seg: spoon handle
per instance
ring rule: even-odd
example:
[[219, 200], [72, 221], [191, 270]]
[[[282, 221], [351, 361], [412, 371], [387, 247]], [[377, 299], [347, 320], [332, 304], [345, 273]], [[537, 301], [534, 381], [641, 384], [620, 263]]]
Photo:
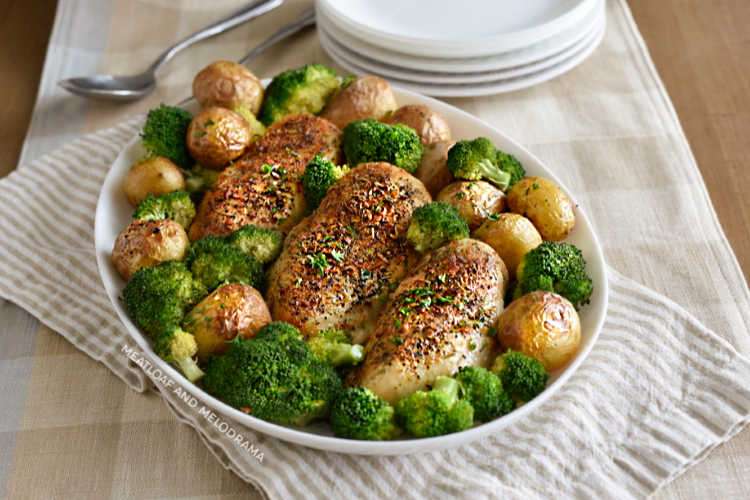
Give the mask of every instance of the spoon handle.
[[244, 7], [230, 14], [216, 22], [178, 42], [163, 52], [152, 65], [150, 70], [154, 72], [178, 53], [185, 48], [197, 42], [224, 32], [254, 18], [272, 10], [282, 4], [284, 0], [255, 0]]

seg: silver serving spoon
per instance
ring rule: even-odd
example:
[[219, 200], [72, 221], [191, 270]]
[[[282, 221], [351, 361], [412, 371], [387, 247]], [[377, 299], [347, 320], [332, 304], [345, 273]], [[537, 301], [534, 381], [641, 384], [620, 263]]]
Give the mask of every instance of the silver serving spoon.
[[179, 52], [197, 42], [224, 32], [254, 18], [272, 10], [282, 4], [284, 0], [255, 0], [246, 6], [232, 13], [213, 24], [191, 35], [164, 51], [146, 71], [138, 75], [126, 76], [104, 75], [89, 77], [79, 77], [62, 80], [57, 84], [72, 93], [86, 97], [123, 101], [130, 101], [140, 99], [155, 89], [156, 84], [155, 73], [159, 68], [170, 60]]

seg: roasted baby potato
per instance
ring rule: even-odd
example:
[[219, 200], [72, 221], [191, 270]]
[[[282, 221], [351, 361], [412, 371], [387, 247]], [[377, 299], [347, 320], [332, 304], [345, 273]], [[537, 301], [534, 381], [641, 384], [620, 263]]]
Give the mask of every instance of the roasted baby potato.
[[516, 183], [507, 194], [506, 201], [509, 211], [525, 216], [534, 224], [544, 240], [559, 241], [564, 240], [571, 232], [575, 224], [574, 205], [568, 196], [553, 182], [545, 178], [537, 177], [525, 177]]
[[502, 213], [488, 219], [473, 233], [473, 237], [482, 241], [492, 246], [505, 263], [508, 268], [511, 278], [515, 279], [517, 267], [526, 253], [540, 245], [542, 241], [540, 234], [531, 222], [523, 216], [512, 213]]
[[181, 260], [184, 256], [189, 245], [188, 237], [183, 227], [177, 222], [167, 219], [149, 221], [134, 220], [117, 236], [112, 253], [112, 260], [115, 267], [122, 278], [128, 280], [141, 267], [151, 267], [168, 260]]
[[188, 128], [186, 140], [189, 152], [194, 159], [203, 166], [217, 170], [221, 170], [235, 159], [241, 156], [254, 137], [247, 121], [238, 114], [230, 110], [219, 107], [209, 107], [202, 111], [194, 117]]
[[350, 122], [369, 118], [379, 120], [389, 111], [395, 110], [397, 106], [395, 98], [389, 84], [381, 78], [367, 75], [358, 78], [348, 85], [337, 90], [330, 99], [320, 115], [342, 129]]
[[453, 181], [453, 177], [446, 165], [448, 151], [455, 144], [451, 141], [438, 141], [424, 147], [423, 155], [419, 166], [414, 175], [421, 180], [430, 193], [433, 198], [437, 196], [441, 189], [442, 189]]
[[477, 229], [488, 216], [501, 212], [504, 207], [504, 193], [489, 183], [482, 181], [458, 181], [445, 186], [439, 193], [436, 199], [450, 204], [456, 207], [469, 226], [470, 230]]
[[144, 199], [150, 194], [156, 196], [185, 188], [185, 181], [180, 169], [172, 161], [165, 157], [158, 156], [147, 158], [134, 164], [126, 175], [123, 184], [123, 189], [128, 200], [134, 206]]
[[449, 125], [443, 117], [426, 106], [417, 104], [410, 104], [399, 107], [392, 113], [385, 116], [382, 121], [391, 124], [399, 123], [414, 129], [420, 138], [421, 142], [426, 146], [439, 141], [451, 141], [451, 133]]
[[202, 359], [211, 354], [222, 355], [228, 350], [228, 342], [235, 338], [238, 334], [247, 339], [253, 337], [261, 327], [271, 321], [270, 313], [260, 293], [253, 287], [239, 283], [229, 283], [218, 288], [200, 302], [186, 315], [183, 325], [184, 329], [193, 334], [198, 345], [197, 358]]
[[259, 79], [247, 68], [237, 63], [230, 61], [217, 61], [202, 69], [195, 77], [193, 83], [193, 95], [202, 108], [217, 106], [233, 110], [237, 108], [244, 108], [257, 115], [263, 99], [264, 89]]
[[495, 338], [502, 352], [509, 348], [523, 353], [540, 361], [547, 371], [553, 371], [560, 368], [570, 360], [578, 350], [581, 336], [581, 326], [579, 317], [573, 305], [565, 298], [555, 293], [544, 291], [535, 291], [516, 299], [503, 311], [498, 320], [498, 332]]

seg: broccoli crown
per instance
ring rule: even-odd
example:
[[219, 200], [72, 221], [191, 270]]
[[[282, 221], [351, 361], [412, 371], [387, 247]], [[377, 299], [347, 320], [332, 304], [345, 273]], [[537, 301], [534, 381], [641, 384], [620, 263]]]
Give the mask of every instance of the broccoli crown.
[[266, 131], [266, 127], [258, 120], [251, 110], [243, 106], [239, 106], [234, 109], [234, 111], [245, 119], [248, 123], [250, 127], [251, 132], [253, 135], [253, 141], [260, 137], [264, 135]]
[[334, 368], [322, 362], [314, 356], [296, 328], [281, 326], [280, 321], [264, 325], [255, 337], [247, 340], [239, 335], [229, 342], [229, 350], [225, 355], [209, 358], [204, 368], [205, 374], [202, 380], [203, 387], [210, 393], [245, 412], [260, 418], [285, 424], [304, 425], [313, 419], [325, 417], [329, 414], [330, 406], [342, 390], [342, 383]]
[[325, 362], [334, 365], [332, 366], [353, 365], [358, 363], [364, 358], [364, 350], [362, 346], [358, 344], [352, 344], [348, 335], [342, 330], [333, 328], [324, 330], [318, 332], [307, 339], [308, 344], [313, 353]]
[[436, 379], [433, 389], [427, 392], [423, 391], [418, 391], [407, 397], [400, 400], [395, 406], [396, 422], [414, 436], [419, 438], [436, 436], [460, 431], [469, 428], [473, 423], [474, 410], [469, 402], [458, 398], [459, 383], [455, 379], [440, 376]]
[[524, 354], [509, 349], [506, 353], [499, 355], [493, 364], [492, 371], [497, 374], [502, 382], [502, 386], [509, 395], [519, 402], [527, 402], [543, 391], [546, 386], [548, 375], [541, 362]]
[[365, 440], [389, 440], [399, 432], [394, 420], [394, 410], [392, 406], [368, 389], [364, 387], [349, 387], [338, 397], [331, 408], [330, 423], [333, 431], [336, 436], [352, 439]]
[[497, 152], [494, 146], [487, 138], [481, 137], [472, 140], [458, 141], [448, 152], [447, 159], [447, 167], [455, 178], [466, 180], [486, 180], [495, 184], [502, 190], [507, 190], [511, 178], [511, 174], [500, 169], [497, 162]]
[[264, 98], [258, 118], [263, 124], [267, 126], [288, 114], [297, 113], [306, 113], [317, 114], [323, 109], [329, 96], [340, 86], [338, 76], [332, 69], [320, 64], [311, 64], [295, 70], [288, 70], [274, 77], [266, 89]]
[[431, 202], [414, 210], [411, 221], [406, 234], [407, 240], [421, 253], [435, 249], [450, 241], [469, 237], [470, 233], [468, 225], [455, 207], [445, 202]]
[[511, 397], [504, 389], [500, 378], [489, 370], [478, 366], [471, 366], [467, 367], [461, 367], [455, 377], [461, 387], [464, 398], [473, 406], [475, 419], [482, 421], [488, 421], [511, 411], [515, 405]]
[[207, 290], [199, 281], [195, 280], [185, 264], [177, 261], [167, 261], [153, 267], [142, 267], [135, 273], [127, 283], [122, 294], [125, 306], [130, 316], [137, 326], [153, 336], [169, 326], [181, 323], [187, 308], [195, 304], [207, 295]]
[[186, 263], [195, 277], [210, 291], [225, 283], [239, 282], [261, 290], [263, 283], [263, 268], [257, 261], [238, 248], [230, 245], [222, 238], [210, 235], [191, 243], [187, 253]]
[[525, 170], [519, 161], [512, 155], [503, 152], [497, 149], [496, 154], [496, 162], [500, 170], [509, 174], [510, 179], [507, 186], [508, 191], [513, 185], [523, 178], [526, 174]]
[[193, 118], [192, 114], [181, 108], [163, 105], [149, 111], [141, 136], [144, 147], [149, 155], [166, 157], [182, 168], [188, 169], [192, 161], [186, 145], [186, 136], [188, 127]]
[[349, 170], [348, 166], [338, 166], [322, 157], [319, 153], [313, 159], [306, 167], [302, 177], [302, 182], [308, 204], [308, 209], [310, 212], [314, 210], [319, 206], [327, 191], [333, 184], [346, 174]]
[[246, 225], [227, 236], [226, 240], [230, 245], [239, 249], [262, 265], [268, 264], [276, 259], [281, 252], [282, 244], [280, 235], [273, 231], [253, 225]]
[[342, 140], [342, 149], [349, 165], [355, 165], [367, 162], [387, 162], [403, 169], [410, 173], [415, 173], [420, 163], [423, 152], [423, 147], [419, 137], [413, 129], [401, 124], [390, 125], [370, 119], [350, 122], [344, 129]]
[[192, 382], [196, 381], [204, 375], [203, 371], [199, 368], [193, 357], [197, 354], [198, 348], [197, 343], [193, 335], [181, 329], [179, 326], [172, 324], [160, 330], [154, 340], [154, 350], [159, 357], [180, 367], [187, 378]]
[[568, 300], [578, 309], [589, 300], [593, 287], [592, 281], [585, 269], [585, 262], [581, 250], [569, 243], [547, 241], [527, 253], [522, 260], [517, 269], [517, 278], [518, 284], [515, 290], [515, 298], [537, 290], [551, 291], [563, 296]]
[[133, 218], [139, 220], [144, 220], [148, 221], [166, 219], [174, 220], [186, 228], [189, 226], [196, 213], [195, 206], [187, 191], [181, 190], [163, 194], [156, 197], [149, 195], [137, 205]]

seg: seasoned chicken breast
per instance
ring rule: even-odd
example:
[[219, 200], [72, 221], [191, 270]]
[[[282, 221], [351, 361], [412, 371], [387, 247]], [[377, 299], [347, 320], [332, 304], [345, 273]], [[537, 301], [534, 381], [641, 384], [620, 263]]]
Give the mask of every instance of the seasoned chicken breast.
[[414, 209], [431, 201], [430, 195], [420, 181], [403, 170], [386, 163], [366, 163], [358, 166], [331, 187], [316, 211], [296, 226], [286, 239], [281, 255], [271, 268], [266, 298], [273, 318], [294, 324], [306, 335], [332, 327], [340, 328], [351, 334], [355, 342], [362, 343], [370, 333], [391, 289], [420, 258], [404, 239]]
[[503, 298], [508, 277], [504, 262], [488, 244], [472, 239], [462, 239], [450, 243], [428, 254], [402, 282], [391, 296], [387, 306], [378, 319], [377, 326], [366, 344], [364, 361], [348, 380], [349, 384], [365, 386], [392, 404], [418, 390], [424, 390], [439, 376], [451, 376], [460, 366], [479, 365], [486, 366], [490, 361], [493, 339], [487, 333], [494, 327], [503, 308]]
[[210, 234], [221, 236], [228, 234], [247, 224], [252, 224], [286, 233], [305, 215], [306, 207], [304, 192], [299, 179], [309, 161], [318, 153], [332, 161], [339, 162], [341, 131], [330, 122], [309, 114], [295, 114], [286, 117], [270, 126], [263, 137], [251, 144], [246, 155], [241, 159], [223, 171], [212, 188], [205, 194], [189, 232], [190, 239], [195, 240]]

